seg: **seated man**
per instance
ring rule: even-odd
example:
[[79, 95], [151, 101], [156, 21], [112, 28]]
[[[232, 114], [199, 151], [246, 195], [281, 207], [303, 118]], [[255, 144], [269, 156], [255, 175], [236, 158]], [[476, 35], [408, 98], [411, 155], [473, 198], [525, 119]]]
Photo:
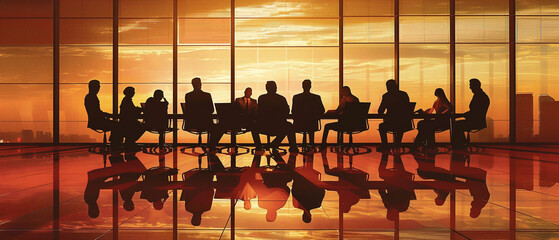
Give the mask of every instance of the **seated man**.
[[136, 145], [136, 141], [142, 136], [145, 131], [145, 126], [140, 122], [138, 120], [142, 110], [140, 107], [135, 106], [132, 99], [135, 94], [135, 89], [132, 87], [126, 87], [122, 93], [126, 96], [121, 100], [120, 111], [120, 122], [122, 127], [124, 131], [125, 141], [126, 148], [133, 151], [138, 150], [138, 146]]
[[190, 92], [185, 95], [185, 102], [184, 117], [185, 125], [187, 129], [191, 129], [199, 131], [209, 131], [208, 142], [211, 142], [212, 133], [215, 129], [215, 125], [213, 121], [212, 115], [214, 111], [214, 107], [211, 94], [206, 92], [202, 91], [202, 85], [200, 77], [194, 77], [191, 82], [194, 90]]
[[409, 97], [407, 93], [398, 89], [398, 86], [395, 80], [391, 79], [386, 82], [387, 93], [382, 96], [382, 100], [378, 110], [378, 114], [385, 114], [383, 123], [379, 124], [379, 131], [381, 139], [381, 146], [376, 150], [381, 151], [388, 149], [387, 140], [387, 132], [391, 131], [395, 132], [394, 137], [394, 142], [397, 146], [400, 144], [403, 136], [403, 132], [411, 127], [411, 120], [408, 115], [411, 113]]
[[453, 138], [452, 142], [454, 147], [459, 148], [463, 148], [466, 142], [466, 138], [464, 132], [471, 130], [478, 129], [482, 129], [487, 127], [486, 122], [486, 115], [490, 104], [490, 100], [488, 96], [481, 88], [481, 83], [478, 79], [474, 78], [469, 81], [471, 91], [472, 91], [474, 95], [469, 105], [470, 110], [465, 113], [465, 120], [460, 120], [455, 123], [455, 127], [453, 133]]
[[243, 117], [242, 121], [241, 119], [241, 124], [242, 124], [244, 128], [246, 128], [250, 129], [254, 124], [258, 110], [257, 100], [252, 98], [251, 99], [252, 93], [252, 89], [249, 87], [247, 87], [244, 92], [244, 96], [239, 98], [236, 98], [235, 101], [236, 105], [238, 106]]
[[88, 123], [87, 127], [91, 129], [97, 130], [110, 131], [112, 132], [109, 138], [109, 140], [113, 145], [117, 145], [121, 143], [122, 139], [121, 135], [118, 130], [118, 122], [108, 119], [111, 117], [109, 113], [103, 112], [100, 108], [100, 102], [97, 95], [100, 89], [100, 82], [97, 80], [91, 80], [88, 85], [89, 93], [85, 96], [84, 103], [87, 112], [88, 118]]
[[[286, 98], [276, 93], [277, 91], [277, 84], [273, 81], [268, 81], [266, 84], [267, 93], [258, 97], [258, 102], [257, 127], [258, 131], [267, 134], [277, 136], [270, 144], [270, 147], [274, 149], [278, 148], [284, 138], [287, 135], [290, 146], [289, 152], [298, 152], [295, 139], [295, 135], [292, 124], [286, 120], [289, 113], [289, 106], [286, 100]], [[261, 148], [261, 145], [255, 142], [257, 149]]]
[[152, 130], [165, 131], [168, 127], [168, 121], [167, 116], [169, 103], [164, 97], [163, 91], [158, 89], [154, 93], [153, 97], [149, 97], [145, 102], [144, 117], [146, 128]]
[[292, 111], [294, 122], [294, 127], [296, 132], [309, 132], [309, 142], [314, 146], [314, 132], [318, 130], [318, 122], [324, 113], [325, 109], [320, 96], [312, 93], [310, 91], [312, 83], [309, 79], [305, 79], [302, 84], [303, 89], [303, 93], [298, 94], [293, 97], [293, 106]]
[[[341, 94], [342, 96], [340, 100], [338, 108], [335, 110], [330, 110], [326, 113], [329, 114], [336, 114], [334, 115], [339, 116], [344, 113], [343, 112], [348, 102], [349, 103], [359, 103], [359, 99], [351, 93], [351, 89], [347, 86], [343, 86], [341, 90]], [[339, 130], [340, 126], [339, 122], [335, 122], [333, 123], [329, 123], [325, 125], [323, 133], [321, 150], [327, 149], [326, 148], [327, 138], [329, 130]], [[338, 139], [338, 142], [340, 142], [340, 139]]]

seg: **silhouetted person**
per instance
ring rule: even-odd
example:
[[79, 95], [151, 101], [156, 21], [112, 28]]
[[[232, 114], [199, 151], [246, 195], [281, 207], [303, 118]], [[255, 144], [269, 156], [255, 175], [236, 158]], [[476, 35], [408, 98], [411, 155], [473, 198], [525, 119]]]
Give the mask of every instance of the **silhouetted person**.
[[213, 202], [214, 192], [212, 185], [214, 173], [208, 170], [199, 170], [195, 169], [184, 174], [184, 183], [181, 196], [179, 201], [185, 201], [185, 210], [193, 214], [191, 221], [192, 225], [199, 226], [201, 222], [202, 214], [210, 210]]
[[[286, 121], [290, 111], [286, 98], [278, 94], [277, 93], [277, 84], [273, 81], [268, 81], [266, 84], [267, 93], [258, 97], [258, 104], [257, 124], [259, 132], [276, 136], [276, 138], [271, 142], [269, 147], [273, 149], [277, 149], [285, 137], [287, 135], [290, 147], [289, 152], [298, 152], [298, 149], [296, 145], [295, 136], [293, 126], [290, 122]], [[261, 148], [261, 144], [255, 142], [257, 149]]]
[[[90, 217], [95, 218], [99, 215], [99, 210], [97, 202], [101, 188], [115, 188], [119, 190], [123, 203], [123, 208], [128, 211], [134, 210], [134, 204], [132, 200], [133, 196], [139, 189], [136, 181], [146, 169], [140, 160], [133, 154], [126, 154], [126, 161], [124, 161], [122, 154], [115, 152], [108, 158], [112, 166], [88, 171], [88, 179], [84, 195], [84, 199], [88, 207], [88, 213]], [[117, 176], [119, 177], [108, 181], [108, 179]]]
[[478, 79], [474, 78], [469, 81], [470, 88], [474, 95], [469, 105], [470, 110], [465, 113], [465, 120], [456, 121], [455, 126], [453, 133], [453, 146], [459, 148], [463, 148], [466, 141], [464, 133], [466, 131], [477, 129], [482, 129], [487, 127], [486, 121], [486, 117], [488, 109], [490, 104], [490, 100], [486, 93], [481, 89], [481, 83]]
[[121, 102], [120, 109], [120, 122], [124, 132], [126, 148], [130, 150], [137, 150], [138, 148], [135, 142], [142, 136], [145, 131], [145, 126], [138, 120], [143, 108], [135, 106], [132, 99], [135, 94], [135, 89], [132, 87], [126, 87], [123, 92], [124, 96]]
[[202, 91], [202, 86], [201, 79], [197, 77], [194, 77], [191, 82], [194, 90], [190, 92], [185, 95], [185, 114], [184, 119], [186, 122], [186, 129], [208, 130], [212, 130], [214, 126], [212, 115], [214, 111], [214, 107], [211, 95], [212, 94]]
[[258, 112], [258, 105], [256, 99], [251, 98], [252, 94], [252, 88], [249, 87], [244, 90], [244, 96], [239, 98], [235, 99], [235, 102], [239, 108], [241, 112], [241, 127], [251, 131], [252, 137], [254, 142], [256, 146], [261, 146], [260, 138], [257, 130], [255, 130], [256, 126], [256, 120]]
[[292, 173], [285, 170], [279, 165], [273, 166], [266, 166], [260, 167], [262, 155], [254, 154], [253, 161], [251, 167], [256, 169], [255, 172], [262, 177], [260, 181], [252, 181], [252, 186], [258, 197], [258, 206], [261, 208], [266, 209], [266, 218], [267, 222], [272, 222], [276, 220], [278, 210], [285, 206], [290, 195], [290, 189], [286, 184], [292, 180]]
[[145, 199], [153, 205], [154, 209], [158, 210], [162, 209], [166, 200], [169, 196], [168, 194], [168, 190], [165, 186], [169, 183], [169, 177], [178, 173], [178, 169], [165, 167], [153, 167], [144, 173], [145, 178], [143, 182], [144, 183], [140, 198]]
[[435, 199], [435, 204], [438, 206], [442, 206], [453, 188], [450, 187], [451, 183], [455, 181], [455, 177], [451, 174], [449, 170], [439, 167], [435, 165], [435, 157], [437, 152], [436, 149], [426, 149], [420, 152], [416, 151], [412, 152], [413, 156], [416, 161], [418, 165], [417, 172], [418, 176], [425, 180], [432, 179], [436, 181], [435, 188], [433, 189], [437, 196]]
[[325, 109], [320, 96], [316, 94], [311, 93], [310, 91], [312, 83], [309, 79], [305, 79], [302, 84], [303, 92], [299, 94], [293, 95], [293, 104], [292, 111], [294, 123], [293, 125], [296, 132], [307, 132], [309, 135], [309, 141], [311, 145], [314, 145], [314, 132], [319, 130], [318, 122], [324, 113]]
[[100, 89], [100, 82], [97, 80], [91, 80], [88, 85], [89, 91], [87, 95], [85, 96], [84, 103], [88, 117], [88, 123], [87, 127], [96, 130], [111, 131], [111, 134], [109, 138], [109, 141], [114, 144], [120, 144], [122, 140], [122, 136], [118, 127], [119, 125], [117, 121], [110, 120], [111, 114], [104, 112], [100, 109], [100, 102], [97, 95]]
[[[292, 191], [292, 196], [293, 206], [302, 210], [303, 210], [302, 220], [306, 223], [310, 223], [312, 220], [311, 210], [317, 208], [321, 207], [325, 194], [325, 189], [320, 186], [320, 172], [313, 169], [313, 155], [305, 155], [306, 160], [303, 165], [304, 166], [294, 168], [295, 174], [293, 178]], [[290, 154], [288, 162], [288, 165], [295, 166], [296, 154]]]
[[251, 99], [252, 93], [252, 89], [249, 87], [247, 87], [244, 92], [244, 96], [235, 99], [235, 102], [239, 108], [243, 117], [242, 121], [243, 127], [249, 127], [253, 125], [257, 115], [258, 111], [258, 105], [256, 100], [252, 98]]
[[467, 151], [452, 150], [451, 159], [450, 171], [452, 175], [467, 179], [465, 180], [468, 187], [470, 194], [473, 198], [471, 202], [470, 215], [472, 218], [476, 218], [480, 215], [481, 211], [486, 205], [488, 202], [490, 197], [490, 193], [488, 189], [486, 179], [487, 175], [487, 171], [480, 168], [466, 166], [467, 159], [471, 158], [470, 157], [470, 153]]
[[392, 221], [396, 220], [399, 213], [406, 211], [409, 207], [411, 200], [415, 200], [416, 196], [412, 186], [413, 182], [413, 174], [405, 170], [400, 155], [394, 155], [394, 166], [391, 170], [387, 168], [388, 158], [388, 152], [382, 152], [381, 161], [379, 165], [379, 177], [383, 179], [386, 187], [377, 189], [380, 195], [384, 205], [387, 210], [387, 219]]
[[[342, 95], [340, 99], [339, 106], [334, 110], [329, 110], [326, 114], [330, 115], [331, 114], [338, 116], [342, 115], [347, 104], [350, 103], [359, 103], [359, 99], [351, 93], [351, 89], [347, 86], [343, 86], [341, 90], [341, 95]], [[328, 134], [330, 130], [334, 130], [339, 131], [341, 127], [340, 123], [339, 122], [335, 122], [333, 123], [329, 123], [324, 126], [324, 129], [322, 139], [322, 147], [321, 145], [322, 150], [326, 148], [327, 138]], [[338, 136], [338, 140], [339, 142], [339, 138]]]
[[410, 117], [411, 113], [409, 96], [406, 92], [399, 90], [396, 81], [391, 79], [386, 82], [387, 93], [382, 96], [382, 100], [378, 110], [378, 114], [385, 114], [383, 118], [384, 122], [379, 124], [379, 131], [381, 139], [381, 146], [376, 150], [382, 151], [388, 149], [387, 132], [392, 130], [394, 133], [394, 145], [400, 145], [404, 131], [411, 127], [411, 121]]
[[450, 117], [454, 110], [454, 108], [447, 98], [445, 94], [443, 89], [437, 88], [434, 94], [437, 98], [432, 107], [424, 111], [422, 110], [417, 110], [421, 114], [429, 114], [436, 113], [437, 117], [434, 119], [427, 119], [419, 121], [417, 125], [418, 133], [414, 141], [414, 147], [425, 145], [433, 147], [435, 143], [435, 130], [446, 130], [450, 128]]
[[168, 127], [168, 121], [167, 116], [169, 103], [164, 97], [163, 91], [158, 89], [154, 93], [153, 97], [149, 97], [145, 102], [144, 117], [146, 128], [152, 130], [165, 131]]

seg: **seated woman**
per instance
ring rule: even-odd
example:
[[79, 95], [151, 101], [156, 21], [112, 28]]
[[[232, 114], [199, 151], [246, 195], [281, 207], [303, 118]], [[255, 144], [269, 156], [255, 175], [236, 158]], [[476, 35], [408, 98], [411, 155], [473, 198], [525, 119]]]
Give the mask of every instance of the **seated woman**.
[[435, 130], [445, 130], [450, 128], [450, 122], [449, 120], [451, 115], [454, 111], [454, 108], [447, 98], [445, 94], [443, 89], [437, 88], [434, 94], [437, 98], [432, 107], [424, 111], [422, 110], [418, 110], [419, 113], [424, 113], [428, 114], [435, 113], [441, 116], [438, 116], [434, 119], [426, 119], [419, 122], [417, 126], [418, 132], [414, 142], [414, 147], [418, 147], [424, 145], [430, 146], [434, 146], [435, 142]]

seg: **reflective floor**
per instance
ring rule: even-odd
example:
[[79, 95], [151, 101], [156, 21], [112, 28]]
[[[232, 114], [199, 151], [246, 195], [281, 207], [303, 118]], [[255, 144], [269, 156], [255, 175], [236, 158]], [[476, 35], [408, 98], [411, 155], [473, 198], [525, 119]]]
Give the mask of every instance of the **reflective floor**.
[[99, 154], [99, 149], [90, 149], [86, 146], [5, 146], [0, 146], [0, 239], [282, 239], [559, 239], [559, 171], [559, 146], [537, 146], [485, 145], [471, 151], [452, 151], [443, 147], [411, 153], [377, 153], [374, 146], [369, 146], [372, 152], [358, 155], [339, 154], [328, 151], [311, 154], [242, 155], [218, 154], [214, 157], [198, 156], [190, 150], [176, 150], [166, 154], [146, 153], [127, 154], [113, 153]]

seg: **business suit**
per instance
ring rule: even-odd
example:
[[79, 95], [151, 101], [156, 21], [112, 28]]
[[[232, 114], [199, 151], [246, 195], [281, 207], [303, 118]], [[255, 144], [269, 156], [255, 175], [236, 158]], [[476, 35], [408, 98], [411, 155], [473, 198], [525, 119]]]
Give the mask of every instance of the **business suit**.
[[100, 108], [100, 102], [96, 94], [88, 93], [85, 97], [84, 101], [84, 105], [88, 116], [88, 120], [87, 127], [95, 130], [112, 131], [112, 132], [109, 138], [110, 142], [115, 143], [123, 141], [118, 127], [119, 123], [115, 121], [108, 119], [111, 115], [102, 111]]
[[213, 129], [214, 125], [212, 115], [214, 111], [214, 107], [212, 99], [211, 94], [204, 92], [201, 90], [195, 90], [190, 92], [185, 95], [185, 108], [184, 119], [186, 123], [186, 128], [189, 129], [205, 130], [205, 131]]
[[474, 90], [474, 94], [469, 106], [469, 111], [465, 113], [465, 120], [456, 121], [455, 126], [455, 131], [453, 131], [453, 145], [458, 146], [462, 146], [465, 144], [466, 138], [463, 132], [475, 129], [482, 129], [487, 127], [486, 122], [486, 115], [490, 104], [490, 100], [488, 96], [482, 89]]
[[271, 143], [272, 147], [278, 147], [287, 134], [291, 150], [292, 149], [297, 149], [295, 140], [295, 136], [292, 125], [287, 119], [289, 112], [289, 106], [286, 100], [286, 98], [276, 93], [268, 93], [260, 96], [258, 99], [257, 127], [258, 131], [267, 134], [277, 136]]
[[387, 131], [396, 131], [394, 138], [394, 144], [400, 144], [403, 135], [403, 131], [408, 130], [412, 128], [411, 124], [410, 113], [411, 115], [409, 95], [404, 91], [396, 90], [393, 91], [389, 91], [382, 96], [382, 100], [380, 105], [378, 109], [378, 114], [385, 114], [383, 123], [379, 124], [379, 132], [381, 137], [381, 141], [383, 145], [387, 145]]

